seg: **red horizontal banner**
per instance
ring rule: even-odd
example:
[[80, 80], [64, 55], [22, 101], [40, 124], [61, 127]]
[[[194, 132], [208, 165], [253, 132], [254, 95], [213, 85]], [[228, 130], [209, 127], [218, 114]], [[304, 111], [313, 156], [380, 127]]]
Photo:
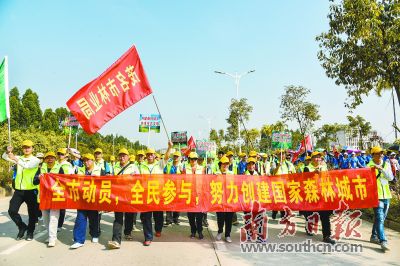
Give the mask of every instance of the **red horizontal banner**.
[[250, 211], [253, 200], [260, 202], [262, 207], [271, 210], [283, 210], [286, 205], [292, 210], [332, 210], [337, 208], [341, 200], [347, 203], [350, 209], [356, 209], [376, 207], [378, 202], [376, 179], [374, 171], [368, 168], [356, 170], [341, 170], [318, 173], [308, 173], [285, 175], [269, 177], [263, 176], [233, 175], [150, 175], [90, 176], [46, 174], [41, 178], [40, 191], [40, 209], [77, 209], [128, 212], [163, 211], [202, 212]]

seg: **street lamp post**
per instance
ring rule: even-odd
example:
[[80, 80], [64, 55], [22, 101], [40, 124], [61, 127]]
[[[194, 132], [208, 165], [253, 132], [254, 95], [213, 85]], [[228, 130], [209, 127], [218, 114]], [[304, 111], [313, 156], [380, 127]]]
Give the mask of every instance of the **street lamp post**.
[[[233, 74], [225, 72], [219, 71], [214, 71], [215, 73], [220, 74], [227, 75], [233, 78], [236, 86], [236, 100], [239, 101], [239, 91], [240, 79], [244, 76], [251, 73], [255, 72], [255, 70], [249, 70], [251, 71], [244, 72], [240, 74], [236, 72]], [[240, 120], [238, 116], [238, 139], [239, 151], [241, 154], [241, 144], [240, 127]]]

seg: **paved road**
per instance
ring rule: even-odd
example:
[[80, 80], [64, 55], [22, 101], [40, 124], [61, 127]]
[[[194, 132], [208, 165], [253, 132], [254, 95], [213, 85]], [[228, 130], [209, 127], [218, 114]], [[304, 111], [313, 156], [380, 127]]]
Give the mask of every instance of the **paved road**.
[[[369, 243], [371, 224], [364, 221], [361, 229], [362, 239], [342, 240], [341, 243], [363, 244], [363, 251], [358, 253], [274, 253], [242, 253], [239, 244], [239, 227], [234, 227], [233, 240], [232, 244], [213, 240], [217, 230], [216, 218], [213, 214], [209, 214], [210, 226], [205, 232], [205, 239], [201, 241], [197, 239], [193, 240], [189, 238], [189, 226], [186, 217], [181, 217], [182, 223], [178, 226], [174, 225], [163, 229], [162, 237], [156, 238], [150, 247], [142, 247], [143, 235], [142, 231], [133, 233], [134, 241], [123, 241], [121, 249], [117, 250], [106, 250], [105, 245], [111, 237], [113, 213], [103, 215], [101, 226], [102, 232], [99, 243], [95, 244], [88, 240], [82, 248], [70, 251], [69, 247], [72, 243], [72, 232], [75, 216], [75, 211], [67, 211], [66, 220], [63, 230], [60, 232], [56, 247], [48, 249], [44, 242], [47, 234], [41, 222], [35, 232], [35, 239], [29, 242], [24, 240], [15, 241], [17, 230], [7, 213], [9, 198], [0, 198], [0, 266], [19, 265], [75, 265], [197, 265], [267, 265], [333, 265], [400, 265], [400, 233], [390, 230], [386, 230], [391, 248], [391, 251], [383, 253], [378, 245]], [[311, 238], [306, 236], [300, 229], [294, 237], [285, 237], [281, 239], [277, 237], [283, 226], [272, 220], [269, 225], [269, 239], [270, 243], [299, 242], [310, 239], [317, 243], [321, 243], [321, 235]], [[304, 227], [304, 220], [297, 216], [296, 221], [299, 229]], [[25, 204], [21, 208], [23, 219], [27, 220]]]

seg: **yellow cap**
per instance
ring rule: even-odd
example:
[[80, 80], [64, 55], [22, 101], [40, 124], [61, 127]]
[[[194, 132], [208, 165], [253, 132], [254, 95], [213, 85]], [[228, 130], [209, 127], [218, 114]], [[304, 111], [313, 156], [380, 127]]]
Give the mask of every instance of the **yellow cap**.
[[306, 156], [305, 160], [310, 160], [311, 158], [311, 156]]
[[146, 150], [146, 154], [155, 154], [155, 150], [153, 148], [149, 148]]
[[375, 146], [371, 148], [371, 154], [380, 153], [384, 152], [383, 151], [381, 147], [379, 146]]
[[197, 159], [198, 158], [198, 154], [195, 152], [190, 152], [189, 156], [188, 157], [188, 158], [193, 159]]
[[257, 156], [257, 152], [255, 151], [250, 151], [249, 155], [250, 157], [254, 157]]
[[86, 159], [89, 160], [94, 160], [95, 159], [93, 155], [94, 154], [86, 153], [88, 154], [85, 154], [82, 156], [82, 160]]
[[247, 154], [242, 152], [242, 153], [239, 154], [239, 157], [243, 157], [247, 156]]
[[145, 156], [145, 152], [143, 150], [139, 150], [137, 153], [137, 155], [141, 155]]
[[103, 153], [102, 149], [100, 148], [96, 148], [94, 152], [95, 153]]
[[229, 159], [225, 156], [224, 156], [220, 159], [220, 163], [225, 164], [225, 163], [229, 163]]
[[110, 156], [110, 161], [115, 161], [115, 156], [111, 155], [113, 156]]
[[178, 151], [177, 151], [173, 153], [173, 156], [177, 156], [180, 157], [181, 155], [182, 154]]
[[27, 146], [28, 147], [32, 147], [33, 146], [33, 142], [30, 140], [24, 140], [22, 143], [22, 147]]
[[234, 155], [233, 151], [228, 151], [226, 154], [227, 158], [229, 156], [233, 156]]
[[57, 151], [57, 153], [60, 153], [65, 155], [67, 153], [67, 149], [65, 148], [59, 148]]
[[322, 155], [322, 153], [317, 151], [313, 151], [315, 152], [312, 152], [310, 157], [312, 158], [313, 157], [318, 155]]
[[120, 154], [124, 154], [129, 155], [129, 153], [127, 149], [125, 148], [121, 148], [118, 153], [118, 156]]
[[254, 163], [258, 162], [257, 161], [254, 157], [250, 157], [247, 161], [247, 163], [253, 162]]
[[135, 155], [130, 155], [130, 162], [134, 162], [135, 160]]
[[46, 158], [50, 156], [54, 157], [55, 158], [56, 158], [56, 154], [54, 152], [51, 151], [47, 152], [44, 156], [44, 158]]
[[155, 153], [155, 157], [158, 158], [160, 158], [161, 157], [159, 153]]

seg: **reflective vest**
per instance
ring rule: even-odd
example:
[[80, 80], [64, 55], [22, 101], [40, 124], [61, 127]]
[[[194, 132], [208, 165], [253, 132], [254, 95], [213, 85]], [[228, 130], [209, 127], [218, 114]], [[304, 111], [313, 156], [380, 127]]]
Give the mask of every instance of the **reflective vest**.
[[58, 165], [59, 164], [63, 171], [63, 174], [73, 174], [73, 169], [72, 164], [65, 160], [61, 162], [61, 163], [57, 161]]
[[198, 165], [196, 165], [196, 168], [194, 173], [193, 172], [193, 170], [190, 164], [187, 164], [185, 167], [186, 174], [197, 174], [203, 174], [203, 170], [204, 168], [202, 166]]
[[[168, 163], [165, 168], [165, 173], [167, 174], [171, 174], [172, 167], [174, 166], [173, 163]], [[176, 174], [180, 174], [182, 173], [181, 170], [181, 166], [179, 163], [176, 167], [175, 165], [176, 171], [175, 175]]]
[[[388, 199], [392, 198], [392, 197], [388, 181], [390, 181], [386, 178], [385, 177], [385, 173], [383, 173], [379, 174], [379, 170], [377, 168], [376, 170], [377, 182], [378, 194], [378, 198], [381, 199]], [[384, 171], [390, 174], [391, 174], [391, 172], [390, 163], [386, 162], [384, 166], [380, 164], [384, 169]], [[369, 167], [373, 167], [377, 165], [372, 160], [366, 165]]]
[[[125, 167], [121, 167], [119, 162], [115, 164], [114, 169], [114, 175], [131, 174], [137, 174], [139, 173], [139, 169], [138, 168], [134, 163], [130, 163], [125, 169], [123, 169]], [[124, 170], [123, 171], [124, 172], [120, 173], [122, 169]]]
[[[47, 163], [42, 163], [42, 165], [40, 169], [40, 172], [41, 174], [50, 173], [58, 174], [60, 170], [61, 166], [58, 162], [59, 161], [55, 161], [55, 162], [52, 168], [50, 170], [48, 167]], [[37, 187], [38, 192], [37, 197], [37, 202], [40, 203], [40, 186]]]
[[107, 174], [111, 174], [112, 172], [110, 165], [103, 159], [102, 158], [99, 162], [95, 161], [94, 163], [96, 167], [96, 168], [100, 168], [102, 170], [102, 174], [106, 175]]
[[250, 175], [257, 176], [260, 175], [256, 172], [258, 171], [254, 171], [252, 175], [248, 170], [246, 170], [245, 175]]
[[156, 161], [155, 160], [153, 164], [149, 164], [145, 161], [139, 165], [139, 170], [140, 174], [163, 174], [162, 160], [161, 162]]
[[275, 175], [280, 175], [287, 174], [296, 173], [296, 170], [292, 163], [285, 160], [285, 161], [282, 162], [276, 172]]
[[[303, 168], [306, 168], [307, 167], [310, 173], [311, 172], [315, 172], [317, 168], [312, 165], [314, 164], [310, 163], [309, 164], [309, 165]], [[321, 165], [320, 167], [320, 171], [326, 171], [328, 170], [326, 166], [327, 165]]]
[[15, 182], [14, 188], [18, 190], [32, 190], [37, 189], [38, 186], [33, 184], [33, 180], [39, 168], [38, 167], [40, 162], [37, 158], [32, 155], [28, 157], [21, 156], [17, 159], [27, 163], [33, 161], [37, 161], [37, 162], [33, 168], [24, 168], [19, 164], [17, 164], [17, 169], [14, 182]]
[[[218, 169], [215, 173], [215, 175], [222, 175], [221, 171]], [[233, 172], [228, 170], [227, 171], [225, 174], [228, 175], [233, 175]]]
[[[92, 176], [100, 176], [101, 174], [101, 168], [94, 165], [94, 166], [91, 173], [89, 174]], [[88, 175], [86, 171], [86, 167], [84, 165], [83, 167], [79, 167], [78, 170], [78, 175]]]

